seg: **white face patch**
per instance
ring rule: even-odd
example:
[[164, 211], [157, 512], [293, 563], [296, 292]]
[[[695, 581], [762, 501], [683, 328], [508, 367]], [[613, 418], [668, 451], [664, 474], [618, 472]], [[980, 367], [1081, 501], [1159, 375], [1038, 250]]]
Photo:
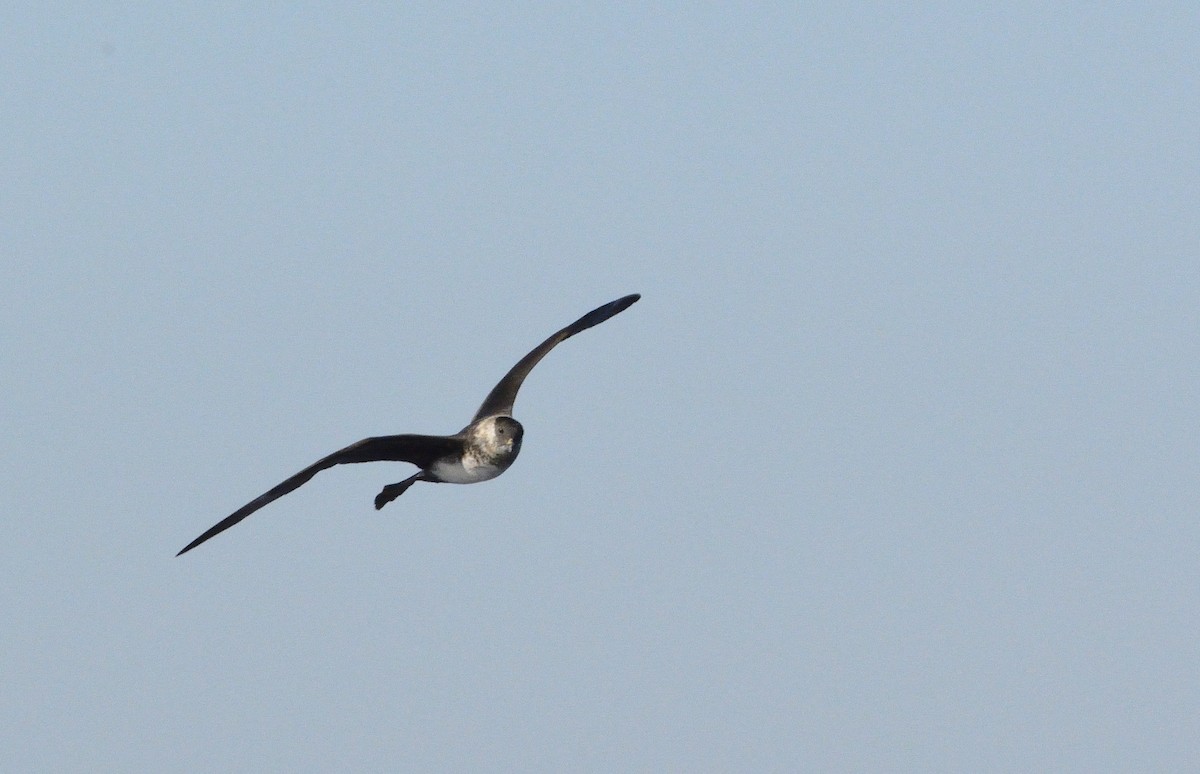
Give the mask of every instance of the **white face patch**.
[[511, 448], [514, 440], [512, 428], [508, 428], [502, 433], [498, 428], [499, 423], [497, 418], [490, 418], [478, 426], [473, 439], [481, 448], [492, 454], [500, 454], [507, 453]]

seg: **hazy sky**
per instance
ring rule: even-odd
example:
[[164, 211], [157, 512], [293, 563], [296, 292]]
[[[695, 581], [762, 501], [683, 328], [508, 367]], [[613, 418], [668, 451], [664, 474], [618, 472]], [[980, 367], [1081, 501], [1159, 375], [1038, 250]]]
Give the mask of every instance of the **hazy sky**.
[[[1200, 12], [1194, 3], [957, 5], [623, 4], [568, 6], [268, 4], [37, 5], [0, 11], [0, 478], [3, 688], [0, 697], [0, 768], [9, 771], [660, 771], [1015, 772], [1182, 771], [1200, 768], [1200, 334]], [[633, 291], [642, 302], [558, 348], [529, 377], [515, 409], [527, 432], [521, 458], [504, 477], [478, 486], [420, 485], [378, 513], [371, 498], [413, 468], [395, 463], [337, 467], [179, 560], [173, 554], [212, 523], [319, 457], [369, 434], [458, 431], [499, 377], [528, 349], [590, 308]]]

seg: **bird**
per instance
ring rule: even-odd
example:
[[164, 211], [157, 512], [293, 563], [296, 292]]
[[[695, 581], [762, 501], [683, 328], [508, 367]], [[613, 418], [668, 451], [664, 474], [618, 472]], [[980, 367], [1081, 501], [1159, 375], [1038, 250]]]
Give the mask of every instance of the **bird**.
[[178, 557], [225, 531], [260, 509], [308, 482], [319, 472], [340, 464], [385, 461], [407, 462], [420, 469], [404, 480], [384, 486], [373, 502], [377, 511], [398, 497], [416, 482], [470, 484], [490, 480], [500, 475], [513, 464], [521, 448], [525, 429], [511, 414], [518, 391], [531, 370], [557, 345], [574, 335], [597, 325], [622, 312], [641, 298], [635, 293], [604, 304], [553, 334], [518, 361], [489, 393], [468, 425], [455, 434], [446, 436], [409, 434], [370, 437], [352, 444], [321, 459], [282, 482], [218, 522], [179, 551]]

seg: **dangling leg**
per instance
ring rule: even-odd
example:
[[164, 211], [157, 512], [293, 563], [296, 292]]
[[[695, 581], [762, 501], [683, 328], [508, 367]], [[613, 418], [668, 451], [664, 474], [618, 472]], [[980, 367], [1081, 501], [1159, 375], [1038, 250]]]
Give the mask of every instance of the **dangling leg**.
[[419, 471], [419, 472], [401, 482], [390, 484], [384, 487], [381, 492], [377, 495], [374, 502], [376, 510], [378, 510], [388, 503], [402, 495], [412, 484], [418, 481], [425, 480], [425, 471]]

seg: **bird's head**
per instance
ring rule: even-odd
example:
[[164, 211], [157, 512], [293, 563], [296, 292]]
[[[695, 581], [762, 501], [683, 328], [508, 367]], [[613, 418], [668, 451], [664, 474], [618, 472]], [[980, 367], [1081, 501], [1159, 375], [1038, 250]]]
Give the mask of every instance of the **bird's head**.
[[523, 427], [518, 421], [509, 416], [486, 417], [473, 425], [470, 432], [476, 444], [490, 456], [514, 459], [520, 449], [523, 436]]

